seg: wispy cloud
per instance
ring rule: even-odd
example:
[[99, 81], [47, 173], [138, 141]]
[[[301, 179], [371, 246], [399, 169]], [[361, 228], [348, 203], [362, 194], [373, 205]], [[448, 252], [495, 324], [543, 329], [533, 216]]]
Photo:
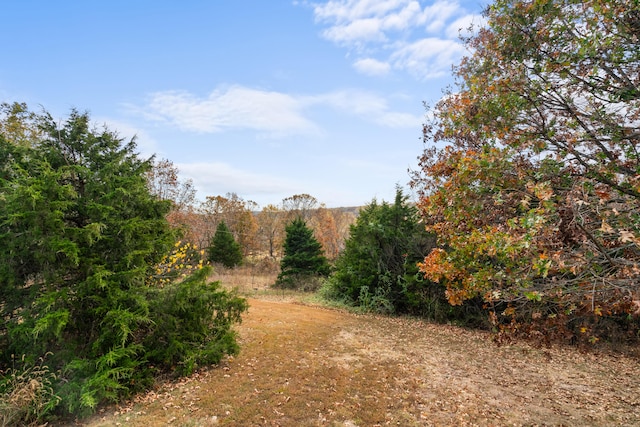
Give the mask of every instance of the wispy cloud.
[[102, 117], [97, 117], [92, 119], [95, 125], [99, 128], [104, 126], [108, 129], [117, 133], [119, 137], [128, 142], [133, 139], [135, 140], [138, 152], [144, 159], [153, 156], [154, 154], [163, 155], [160, 151], [158, 142], [144, 130], [128, 122], [117, 119]]
[[356, 70], [363, 74], [374, 76], [380, 76], [388, 74], [391, 68], [390, 64], [386, 62], [383, 62], [373, 58], [363, 58], [355, 61], [353, 65]]
[[323, 31], [323, 35], [328, 39], [348, 46], [358, 45], [364, 42], [374, 42], [385, 41], [389, 32], [405, 30], [419, 22], [421, 9], [418, 1], [396, 0], [332, 0], [322, 4], [314, 6], [314, 13], [317, 21], [329, 24], [328, 28]]
[[268, 133], [295, 132], [306, 132], [315, 128], [314, 124], [302, 115], [300, 102], [293, 97], [283, 93], [254, 89], [236, 85], [215, 90], [208, 97], [200, 98], [185, 91], [174, 91], [158, 92], [151, 95], [147, 104], [142, 110], [150, 118], [167, 121], [184, 130], [208, 133], [237, 129], [250, 129]]
[[[181, 179], [191, 179], [198, 190], [197, 197], [203, 201], [206, 196], [223, 195], [230, 193], [236, 193], [245, 199], [254, 201], [261, 206], [278, 203], [286, 197], [304, 193], [311, 194], [323, 203], [333, 207], [346, 206], [368, 202], [375, 195], [365, 186], [355, 191], [347, 186], [339, 185], [328, 185], [325, 178], [318, 180], [305, 180], [297, 179], [293, 181], [270, 174], [261, 174], [238, 168], [223, 162], [199, 162], [194, 163], [177, 163]], [[358, 160], [352, 163], [341, 158], [336, 158], [335, 162], [343, 167], [360, 170], [362, 178], [373, 174], [394, 177], [394, 169], [387, 164], [380, 162], [369, 162], [362, 160]], [[393, 188], [391, 183], [388, 188], [383, 188], [387, 200], [392, 200]]]
[[146, 105], [133, 108], [137, 112], [143, 114], [149, 119], [168, 123], [183, 130], [204, 133], [213, 133], [231, 130], [248, 129], [267, 135], [304, 134], [318, 131], [323, 127], [312, 119], [314, 109], [320, 107], [329, 108], [384, 127], [417, 127], [421, 122], [421, 118], [412, 114], [393, 111], [384, 98], [370, 92], [354, 90], [345, 90], [319, 94], [294, 95], [272, 91], [267, 91], [236, 85], [217, 89], [208, 96], [203, 98], [187, 92], [179, 91], [158, 92], [151, 95]]
[[414, 128], [422, 122], [422, 117], [407, 113], [395, 112], [391, 110], [386, 99], [371, 93], [363, 91], [351, 90], [343, 90], [315, 96], [308, 98], [307, 102], [311, 105], [325, 105], [345, 113], [360, 117], [364, 119], [382, 126], [398, 128], [403, 127]]
[[421, 12], [420, 24], [423, 25], [427, 33], [432, 33], [432, 34], [440, 32], [445, 28], [447, 23], [453, 18], [460, 15], [464, 10], [459, 5], [457, 1], [445, 1], [436, 1], [431, 5], [424, 8]]
[[323, 31], [323, 36], [329, 40], [345, 46], [355, 45], [359, 46], [363, 42], [372, 42], [376, 41], [381, 42], [387, 40], [381, 28], [381, 22], [377, 19], [369, 18], [367, 19], [360, 19], [341, 25], [335, 25]]
[[[416, 0], [330, 0], [323, 3], [312, 5], [316, 21], [326, 27], [321, 31], [322, 37], [350, 50], [356, 58], [353, 65], [356, 70], [364, 74], [375, 76], [385, 75], [392, 69], [408, 72], [420, 80], [437, 77], [448, 71], [452, 65], [458, 61], [463, 53], [463, 49], [459, 41], [459, 30], [468, 28], [471, 22], [480, 25], [484, 22], [481, 16], [472, 14], [459, 5], [458, 1], [438, 0], [427, 6]], [[431, 54], [425, 48], [436, 48]]]
[[424, 79], [441, 76], [450, 71], [451, 66], [463, 55], [464, 49], [462, 45], [454, 41], [445, 39], [433, 38], [424, 38], [413, 43], [405, 45], [399, 48], [391, 54], [390, 59], [396, 68], [405, 70], [417, 78]]
[[452, 39], [457, 38], [461, 36], [469, 36], [475, 27], [480, 26], [484, 26], [486, 23], [486, 19], [481, 16], [470, 14], [463, 16], [458, 18], [452, 22], [447, 26], [446, 33], [448, 37]]

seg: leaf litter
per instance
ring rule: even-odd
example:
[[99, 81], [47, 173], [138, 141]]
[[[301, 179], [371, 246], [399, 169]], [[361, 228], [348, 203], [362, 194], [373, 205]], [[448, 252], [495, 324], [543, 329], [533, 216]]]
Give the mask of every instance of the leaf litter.
[[151, 427], [168, 425], [191, 426], [359, 426], [625, 426], [640, 425], [640, 365], [637, 358], [623, 354], [587, 352], [565, 347], [538, 348], [525, 342], [497, 347], [487, 333], [431, 323], [417, 319], [362, 315], [297, 303], [251, 299], [249, 312], [238, 329], [241, 351], [238, 356], [228, 358], [217, 367], [205, 369], [179, 381], [162, 383], [154, 390], [136, 397], [125, 405], [103, 408], [99, 414], [79, 425], [97, 427], [118, 425]]

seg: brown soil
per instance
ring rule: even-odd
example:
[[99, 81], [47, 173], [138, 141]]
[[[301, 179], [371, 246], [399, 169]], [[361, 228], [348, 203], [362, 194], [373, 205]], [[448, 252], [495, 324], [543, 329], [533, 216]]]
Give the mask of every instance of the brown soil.
[[415, 320], [359, 315], [296, 303], [251, 299], [249, 311], [238, 328], [242, 352], [218, 367], [206, 370], [178, 383], [166, 384], [123, 407], [103, 409], [101, 414], [84, 424], [92, 427], [117, 425], [149, 427], [170, 425], [183, 426], [421, 426], [531, 426], [535, 425], [589, 426], [640, 425], [640, 363], [630, 357], [579, 352], [574, 349], [538, 349], [525, 344], [497, 347], [487, 334]]

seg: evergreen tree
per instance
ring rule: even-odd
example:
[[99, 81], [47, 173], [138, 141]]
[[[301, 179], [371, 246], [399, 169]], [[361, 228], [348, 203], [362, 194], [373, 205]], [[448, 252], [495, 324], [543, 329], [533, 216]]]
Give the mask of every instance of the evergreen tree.
[[[40, 139], [28, 145], [6, 139], [12, 135], [0, 132], [0, 370], [28, 369], [38, 363], [54, 375], [49, 379], [56, 397], [46, 404], [51, 411], [59, 402], [66, 412], [88, 413], [104, 400], [116, 401], [150, 384], [154, 374], [162, 371], [187, 373], [200, 364], [217, 362], [224, 354], [238, 350], [230, 324], [240, 320], [240, 313], [246, 309], [246, 302], [220, 289], [217, 283], [206, 283], [206, 268], [179, 283], [168, 283], [162, 288], [150, 286], [148, 280], [158, 264], [174, 245], [175, 237], [164, 216], [171, 206], [150, 194], [145, 175], [151, 163], [137, 157], [134, 140], [126, 143], [109, 130], [97, 131], [90, 129], [88, 115], [73, 111], [62, 127], [49, 115], [38, 116]], [[0, 377], [0, 393], [10, 392], [10, 385]], [[16, 364], [15, 356], [20, 358], [22, 368]]]
[[236, 240], [224, 221], [221, 221], [218, 225], [215, 233], [212, 239], [210, 247], [208, 249], [208, 259], [212, 262], [221, 264], [228, 268], [232, 268], [241, 264], [243, 259], [242, 248]]
[[399, 187], [396, 192], [394, 204], [383, 203], [379, 204], [374, 200], [361, 211], [355, 224], [351, 226], [350, 235], [345, 244], [345, 249], [337, 259], [335, 269], [324, 291], [331, 298], [368, 309], [389, 312], [419, 311], [427, 284], [423, 284], [418, 272], [417, 265], [435, 244], [435, 238], [426, 232], [419, 222], [417, 209], [407, 203], [407, 198]]
[[285, 228], [286, 236], [284, 246], [284, 254], [281, 264], [281, 272], [278, 277], [276, 284], [277, 287], [310, 289], [316, 286], [318, 277], [325, 277], [329, 275], [330, 271], [329, 263], [323, 253], [321, 245], [313, 235], [312, 231], [301, 218], [296, 218]]

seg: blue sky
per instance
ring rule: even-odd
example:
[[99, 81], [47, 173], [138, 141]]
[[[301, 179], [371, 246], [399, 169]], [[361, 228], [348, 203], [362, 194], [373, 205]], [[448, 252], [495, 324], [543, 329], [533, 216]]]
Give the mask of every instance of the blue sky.
[[475, 1], [355, 0], [304, 1], [280, 0], [127, 0], [79, 1], [5, 0], [0, 15], [0, 36], [3, 48], [0, 70], [0, 101], [25, 102], [34, 110], [43, 107], [56, 117], [64, 118], [72, 108], [89, 112], [97, 125], [106, 124], [126, 137], [137, 135], [140, 153], [169, 159], [179, 168], [182, 179], [193, 179], [200, 198], [233, 192], [264, 207], [295, 194], [308, 193], [329, 207], [363, 205], [375, 199], [392, 201], [396, 184], [407, 185], [409, 168], [417, 168], [417, 158], [422, 152], [421, 130], [426, 112], [422, 102], [433, 104], [452, 81], [451, 68], [465, 52], [458, 40], [458, 29], [482, 23], [481, 12], [486, 3]]

